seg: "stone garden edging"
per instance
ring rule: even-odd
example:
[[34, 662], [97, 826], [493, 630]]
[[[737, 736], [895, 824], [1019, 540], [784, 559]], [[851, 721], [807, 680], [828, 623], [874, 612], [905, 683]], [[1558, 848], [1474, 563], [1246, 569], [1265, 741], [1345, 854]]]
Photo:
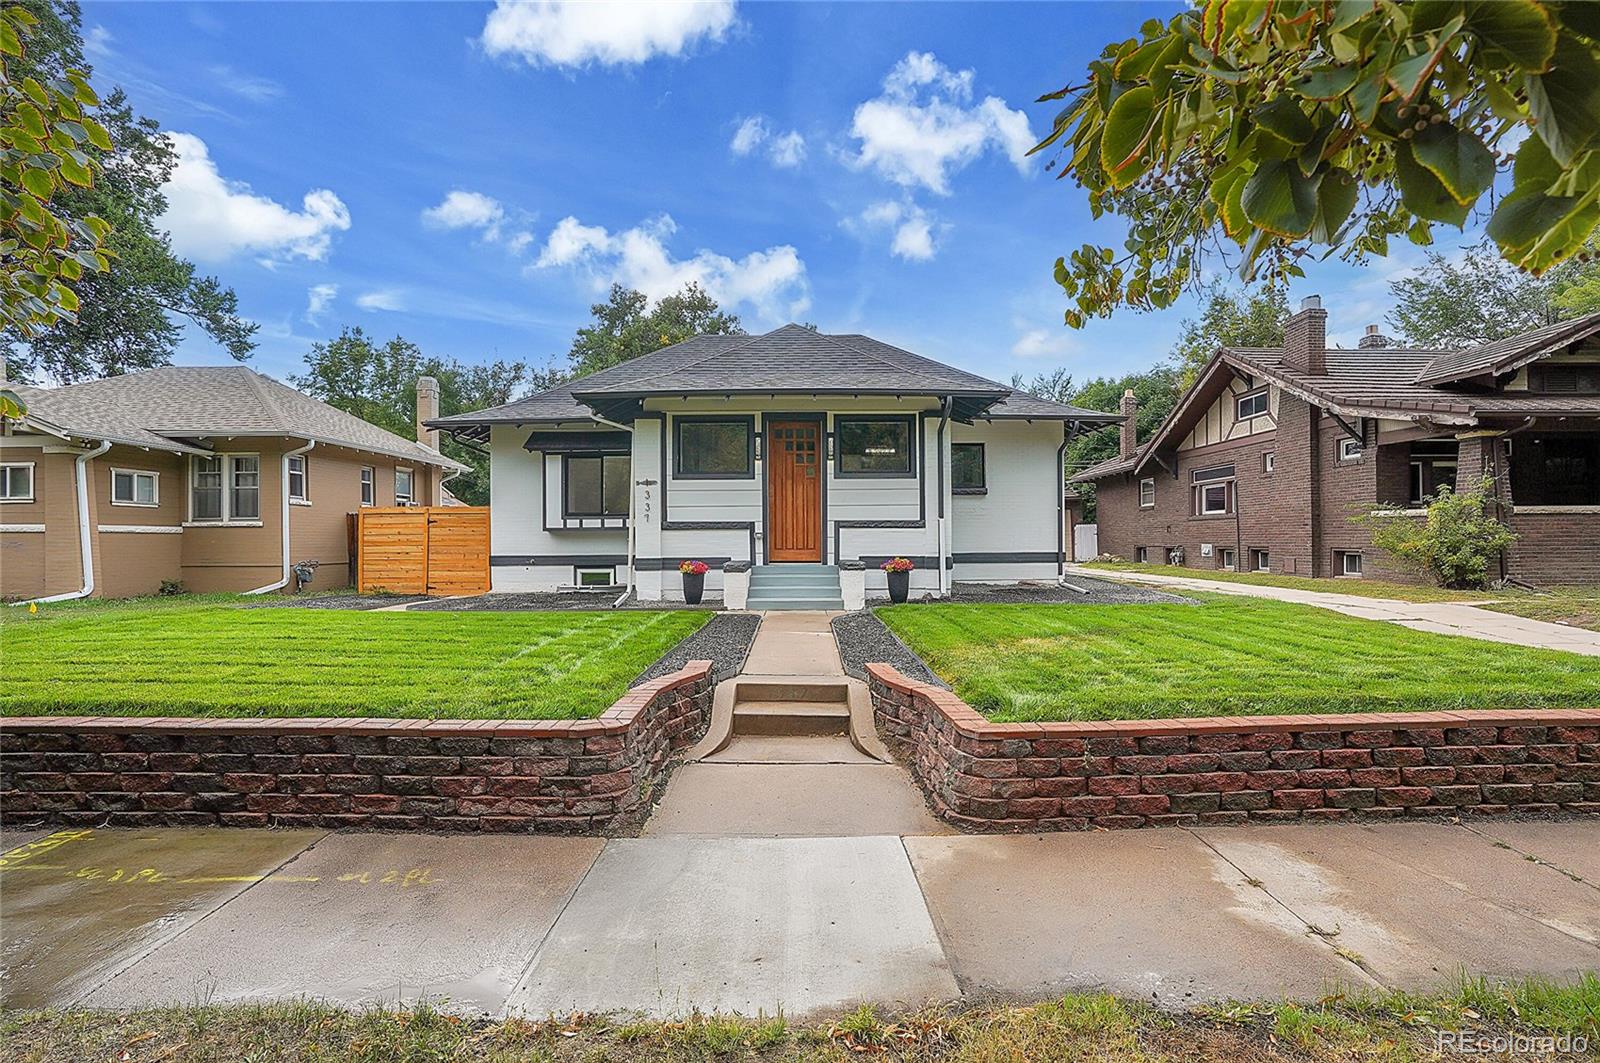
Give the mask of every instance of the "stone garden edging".
[[585, 833], [609, 829], [638, 812], [664, 776], [670, 753], [693, 742], [709, 722], [713, 688], [712, 661], [695, 660], [676, 672], [639, 684], [594, 720], [443, 720], [346, 718], [18, 717], [0, 719], [0, 821], [9, 826], [33, 823], [118, 826], [197, 825], [365, 828], [405, 830]]
[[907, 760], [938, 814], [954, 826], [981, 831], [1030, 831], [1307, 820], [1515, 813], [1600, 813], [1600, 709], [1547, 709], [1190, 718], [1101, 722], [997, 723], [988, 720], [950, 691], [907, 678], [888, 664], [866, 665], [876, 721], [885, 741]]

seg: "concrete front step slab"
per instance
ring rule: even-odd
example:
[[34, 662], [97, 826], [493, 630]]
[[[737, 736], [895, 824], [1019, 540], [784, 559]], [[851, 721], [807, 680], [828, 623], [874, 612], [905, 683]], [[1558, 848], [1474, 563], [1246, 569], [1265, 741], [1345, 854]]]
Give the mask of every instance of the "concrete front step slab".
[[841, 703], [848, 702], [850, 681], [845, 677], [833, 678], [772, 677], [755, 679], [736, 679], [735, 702], [757, 701], [780, 702], [834, 702]]
[[809, 611], [842, 612], [844, 608], [842, 598], [830, 599], [801, 599], [779, 598], [757, 599], [753, 597], [747, 601], [747, 608], [751, 611]]
[[793, 735], [848, 735], [850, 731], [850, 712], [847, 704], [837, 702], [816, 704], [784, 701], [737, 702], [733, 714], [733, 734], [774, 736]]

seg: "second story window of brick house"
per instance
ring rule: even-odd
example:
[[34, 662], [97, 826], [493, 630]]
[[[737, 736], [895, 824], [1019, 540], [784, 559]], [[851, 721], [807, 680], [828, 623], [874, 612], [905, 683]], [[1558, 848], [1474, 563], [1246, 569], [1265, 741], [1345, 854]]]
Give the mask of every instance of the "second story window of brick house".
[[1155, 478], [1146, 478], [1139, 481], [1139, 504], [1141, 508], [1152, 508], [1155, 504]]

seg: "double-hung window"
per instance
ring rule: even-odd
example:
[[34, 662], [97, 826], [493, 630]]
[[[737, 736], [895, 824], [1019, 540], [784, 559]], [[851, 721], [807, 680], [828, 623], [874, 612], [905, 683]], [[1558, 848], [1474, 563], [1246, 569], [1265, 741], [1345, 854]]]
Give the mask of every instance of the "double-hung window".
[[190, 519], [199, 522], [255, 521], [260, 519], [260, 460], [258, 455], [195, 455], [191, 460], [191, 494]]
[[308, 489], [308, 467], [306, 455], [295, 455], [288, 458], [288, 475], [289, 497], [292, 502], [309, 502]]
[[1191, 474], [1194, 487], [1194, 511], [1196, 515], [1206, 516], [1226, 514], [1233, 511], [1233, 499], [1235, 467], [1232, 463], [1196, 470]]
[[113, 468], [111, 472], [111, 501], [113, 505], [149, 507], [155, 507], [159, 505], [158, 473], [151, 471], [119, 469]]
[[31, 502], [35, 501], [34, 488], [34, 464], [30, 462], [0, 465], [0, 502]]
[[1153, 508], [1155, 504], [1155, 478], [1146, 478], [1139, 481], [1139, 502], [1140, 508]]
[[952, 490], [958, 494], [980, 494], [986, 491], [986, 462], [985, 447], [983, 443], [952, 443]]
[[370, 466], [363, 466], [360, 470], [360, 504], [364, 506], [373, 506], [375, 502], [375, 469]]
[[914, 445], [915, 440], [914, 417], [887, 417], [837, 418], [835, 427], [837, 452], [836, 475], [843, 477], [877, 477], [886, 478], [911, 477], [915, 475]]
[[397, 467], [395, 471], [395, 506], [410, 506], [414, 504], [414, 475], [412, 469]]
[[631, 458], [626, 454], [569, 454], [564, 457], [564, 497], [563, 516], [570, 518], [618, 518], [627, 516], [630, 496]]
[[1236, 419], [1241, 421], [1263, 415], [1268, 412], [1268, 394], [1266, 390], [1256, 392], [1236, 397]]

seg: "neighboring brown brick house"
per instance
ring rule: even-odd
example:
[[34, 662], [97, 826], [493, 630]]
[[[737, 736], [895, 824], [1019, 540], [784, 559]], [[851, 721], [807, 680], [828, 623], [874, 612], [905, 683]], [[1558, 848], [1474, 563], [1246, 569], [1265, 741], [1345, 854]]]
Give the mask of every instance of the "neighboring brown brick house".
[[1133, 394], [1124, 397], [1124, 428], [1119, 457], [1082, 471], [1073, 481], [1096, 483], [1100, 550], [1126, 558], [1205, 569], [1263, 570], [1317, 577], [1406, 576], [1372, 546], [1369, 529], [1352, 519], [1384, 502], [1419, 509], [1442, 483], [1464, 490], [1492, 478], [1497, 512], [1519, 537], [1494, 574], [1533, 584], [1600, 583], [1600, 312], [1480, 347], [1457, 350], [1397, 349], [1372, 326], [1356, 351], [1326, 347], [1326, 312], [1314, 296], [1288, 321], [1284, 349], [1222, 348], [1152, 437], [1139, 446], [1133, 436]]
[[[194, 592], [267, 590], [288, 584], [288, 565], [314, 559], [322, 565], [311, 586], [322, 588], [348, 584], [346, 515], [361, 506], [409, 503], [437, 504], [442, 480], [464, 468], [431, 446], [395, 435], [243, 367], [166, 367], [53, 389], [18, 387], [27, 410], [19, 420], [0, 419], [0, 599], [17, 600], [51, 597], [120, 596], [156, 593], [164, 580], [178, 581]], [[437, 415], [437, 390], [426, 377], [418, 386], [422, 417]]]

